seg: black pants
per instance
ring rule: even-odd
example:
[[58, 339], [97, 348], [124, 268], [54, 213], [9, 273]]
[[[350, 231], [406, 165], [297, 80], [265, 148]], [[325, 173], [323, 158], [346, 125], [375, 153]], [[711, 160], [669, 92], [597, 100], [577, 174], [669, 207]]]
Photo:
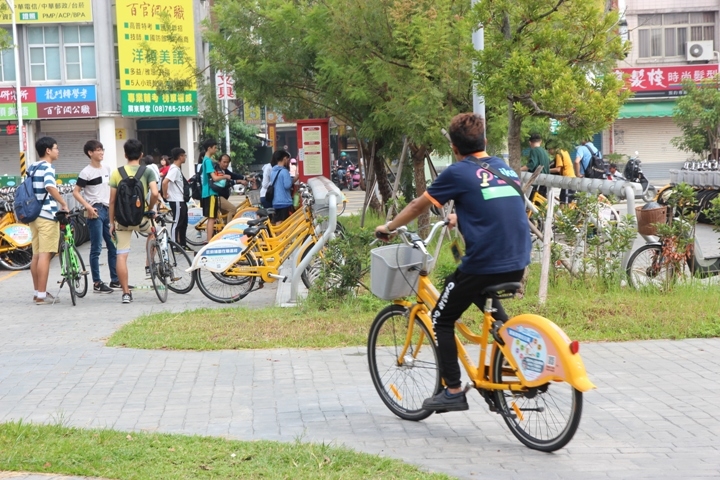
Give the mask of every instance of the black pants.
[[[476, 275], [466, 274], [458, 270], [446, 278], [445, 286], [436, 305], [431, 314], [436, 338], [436, 342], [440, 363], [440, 372], [448, 388], [457, 388], [461, 386], [461, 374], [457, 356], [457, 347], [455, 341], [455, 323], [473, 302], [482, 312], [486, 298], [479, 294], [484, 288], [502, 283], [522, 281], [524, 270], [488, 275]], [[498, 299], [493, 299], [493, 306], [497, 311], [492, 315], [496, 320], [506, 321], [508, 317]]]
[[171, 233], [171, 238], [181, 246], [183, 247], [187, 246], [186, 237], [186, 233], [188, 225], [188, 211], [187, 204], [183, 202], [170, 201], [169, 204], [172, 211], [175, 223], [172, 224]]

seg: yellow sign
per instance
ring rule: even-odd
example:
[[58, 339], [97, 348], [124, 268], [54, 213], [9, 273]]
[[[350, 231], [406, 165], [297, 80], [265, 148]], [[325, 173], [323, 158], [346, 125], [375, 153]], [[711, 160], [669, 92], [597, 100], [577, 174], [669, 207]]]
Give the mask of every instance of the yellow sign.
[[[16, 23], [31, 24], [58, 23], [93, 22], [91, 0], [77, 1], [60, 1], [56, 2], [50, 1], [24, 1], [15, 0]], [[4, 0], [0, 4], [0, 24], [6, 25], [12, 23], [11, 11]]]
[[[195, 25], [193, 15], [193, 0], [117, 0], [116, 5], [122, 114], [126, 116], [197, 116], [197, 94], [195, 80]], [[165, 79], [153, 71], [155, 65], [165, 70], [170, 78], [191, 80], [191, 87], [181, 92], [158, 94], [157, 90], [165, 86]], [[163, 20], [164, 13], [169, 16], [170, 25]]]
[[123, 140], [127, 139], [127, 136], [126, 129], [122, 128], [118, 128], [120, 129], [115, 129], [116, 140]]
[[246, 101], [244, 104], [244, 122], [247, 124], [253, 124], [258, 125], [262, 123], [261, 109], [260, 107], [251, 105]]

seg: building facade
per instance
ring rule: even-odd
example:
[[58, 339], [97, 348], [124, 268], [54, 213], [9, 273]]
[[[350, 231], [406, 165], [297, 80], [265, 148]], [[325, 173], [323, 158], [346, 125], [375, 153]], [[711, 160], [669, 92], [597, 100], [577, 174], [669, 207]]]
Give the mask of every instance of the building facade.
[[682, 133], [672, 120], [672, 113], [677, 97], [682, 94], [681, 82], [688, 77], [698, 81], [715, 75], [719, 69], [717, 52], [720, 38], [717, 25], [720, 0], [627, 0], [618, 4], [627, 24], [627, 34], [633, 48], [625, 61], [618, 64], [618, 71], [627, 75], [627, 82], [634, 95], [622, 108], [618, 119], [603, 137], [603, 151], [631, 155], [639, 151], [645, 173], [652, 179], [668, 179], [670, 168], [679, 168], [692, 154], [675, 149], [669, 141]]
[[[200, 24], [209, 15], [210, 2], [203, 0], [89, 0], [74, 2], [29, 1], [15, 0], [20, 64], [19, 72], [15, 69], [13, 49], [0, 53], [0, 175], [20, 175], [18, 134], [14, 87], [17, 77], [21, 79], [27, 165], [37, 160], [34, 145], [36, 138], [47, 135], [57, 139], [61, 157], [56, 163], [56, 173], [69, 176], [79, 172], [88, 161], [81, 148], [88, 139], [97, 139], [105, 146], [105, 163], [112, 168], [125, 164], [122, 145], [129, 138], [139, 138], [143, 143], [147, 154], [168, 154], [171, 148], [180, 146], [188, 152], [188, 172], [192, 171], [192, 163], [197, 157], [197, 143], [199, 135], [197, 91], [190, 88], [187, 93], [173, 96], [158, 95], [155, 90], [162, 70], [152, 67], [168, 63], [172, 77], [181, 65], [190, 76], [195, 67], [203, 70], [207, 62], [207, 45], [202, 41]], [[0, 4], [0, 27], [10, 32], [10, 13], [3, 0]], [[178, 50], [171, 42], [185, 42], [185, 48]], [[148, 52], [158, 57], [149, 62]], [[165, 30], [173, 30], [174, 35], [171, 39]], [[180, 25], [167, 28], [167, 24]]]

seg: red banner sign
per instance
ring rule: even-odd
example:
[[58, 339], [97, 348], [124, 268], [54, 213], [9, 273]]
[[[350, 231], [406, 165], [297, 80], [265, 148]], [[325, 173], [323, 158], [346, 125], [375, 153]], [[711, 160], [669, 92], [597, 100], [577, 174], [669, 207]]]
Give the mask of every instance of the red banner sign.
[[671, 66], [662, 67], [658, 66], [653, 66], [616, 69], [615, 72], [620, 77], [626, 75], [625, 81], [628, 88], [634, 92], [658, 92], [665, 91], [682, 90], [682, 82], [687, 79], [693, 80], [697, 83], [707, 78], [711, 78], [719, 73], [717, 64], [709, 64], [707, 65], [693, 65]]

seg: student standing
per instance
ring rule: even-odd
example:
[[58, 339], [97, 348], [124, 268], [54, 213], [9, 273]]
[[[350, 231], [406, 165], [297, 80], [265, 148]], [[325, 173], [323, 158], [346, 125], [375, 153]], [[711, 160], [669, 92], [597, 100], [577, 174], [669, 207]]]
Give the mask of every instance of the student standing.
[[214, 235], [214, 228], [219, 212], [219, 203], [218, 194], [210, 187], [210, 178], [216, 183], [223, 179], [229, 179], [229, 175], [221, 174], [217, 172], [212, 158], [217, 151], [217, 142], [211, 138], [203, 142], [204, 155], [201, 170], [202, 192], [201, 206], [202, 204], [203, 214], [207, 219], [206, 230], [207, 240], [210, 241]]
[[34, 302], [38, 305], [52, 304], [56, 299], [50, 294], [46, 292], [51, 258], [58, 251], [59, 237], [59, 226], [55, 215], [58, 211], [58, 204], [63, 211], [69, 210], [67, 204], [57, 189], [55, 170], [51, 164], [59, 158], [59, 150], [56, 141], [50, 137], [42, 137], [36, 143], [36, 150], [40, 161], [31, 166], [33, 190], [38, 201], [42, 203], [42, 209], [38, 218], [29, 224], [32, 236], [32, 247], [33, 255], [31, 265], [31, 272], [34, 290]]
[[136, 139], [130, 139], [124, 143], [125, 158], [128, 164], [113, 171], [110, 178], [110, 206], [109, 210], [110, 234], [117, 232], [117, 271], [123, 293], [121, 303], [126, 304], [133, 301], [128, 281], [128, 271], [127, 262], [133, 230], [148, 234], [148, 241], [154, 238], [150, 232], [151, 222], [145, 219], [137, 225], [122, 225], [116, 222], [116, 214], [118, 202], [126, 201], [118, 193], [118, 186], [125, 176], [134, 177], [139, 174], [139, 179], [144, 190], [142, 200], [149, 194], [149, 204], [141, 206], [145, 209], [153, 210], [159, 196], [155, 174], [144, 166], [139, 163], [143, 153], [143, 145]]
[[[104, 149], [102, 143], [96, 140], [89, 140], [84, 146], [83, 150], [90, 160], [90, 164], [81, 171], [73, 191], [73, 196], [85, 208], [91, 244], [90, 255], [90, 262], [94, 293], [113, 293], [112, 287], [121, 288], [116, 269], [116, 247], [113, 242], [110, 232], [109, 212], [110, 188], [109, 182], [111, 172], [109, 167], [102, 165], [104, 157]], [[102, 280], [100, 273], [99, 260], [104, 240], [107, 250], [107, 259], [111, 280], [109, 288]]]
[[187, 157], [185, 150], [181, 148], [173, 148], [171, 152], [172, 163], [162, 183], [162, 191], [172, 211], [174, 220], [171, 229], [171, 238], [179, 244], [183, 249], [191, 251], [187, 246], [186, 237], [186, 232], [188, 224], [188, 210], [184, 192], [186, 179], [185, 181], [182, 171], [182, 166], [185, 162]]

